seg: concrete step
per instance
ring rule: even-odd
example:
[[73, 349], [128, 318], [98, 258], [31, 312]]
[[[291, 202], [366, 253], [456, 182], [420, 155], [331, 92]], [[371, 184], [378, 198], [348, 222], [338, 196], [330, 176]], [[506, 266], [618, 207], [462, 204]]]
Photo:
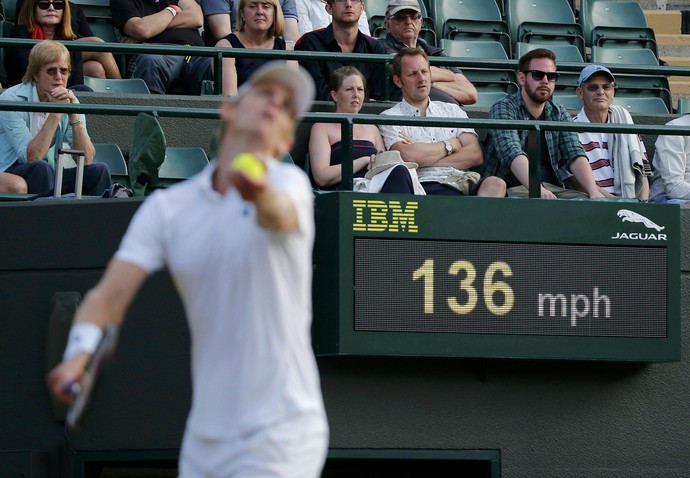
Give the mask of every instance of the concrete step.
[[682, 16], [681, 12], [678, 10], [645, 10], [644, 13], [649, 27], [653, 28], [655, 35], [666, 34], [676, 35], [681, 34]]
[[690, 35], [672, 34], [656, 34], [656, 38], [660, 57], [687, 56], [690, 54]]

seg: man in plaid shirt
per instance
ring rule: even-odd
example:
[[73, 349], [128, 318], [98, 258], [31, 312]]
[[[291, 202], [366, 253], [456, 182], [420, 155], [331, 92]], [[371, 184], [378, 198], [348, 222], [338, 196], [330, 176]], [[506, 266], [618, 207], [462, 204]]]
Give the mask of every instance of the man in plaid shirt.
[[[497, 119], [550, 121], [568, 122], [572, 120], [564, 107], [551, 101], [557, 77], [555, 54], [548, 49], [535, 49], [525, 54], [519, 61], [518, 80], [521, 86], [520, 91], [495, 103], [490, 110], [490, 117]], [[564, 131], [546, 131], [541, 138], [542, 143], [541, 174], [541, 198], [596, 198], [603, 197], [594, 180], [591, 168], [576, 132]], [[506, 129], [502, 130], [489, 130], [484, 145], [484, 160], [481, 170], [482, 177], [494, 175], [504, 179], [508, 187], [508, 195], [512, 197], [527, 196], [529, 184], [529, 153], [537, 148], [535, 135], [529, 135], [527, 130]]]

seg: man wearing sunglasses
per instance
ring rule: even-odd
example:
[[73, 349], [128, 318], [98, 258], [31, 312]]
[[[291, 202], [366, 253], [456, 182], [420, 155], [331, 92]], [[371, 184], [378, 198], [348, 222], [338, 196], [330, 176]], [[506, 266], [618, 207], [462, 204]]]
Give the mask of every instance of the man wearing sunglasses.
[[[645, 201], [649, 198], [649, 177], [652, 173], [644, 145], [638, 134], [624, 133], [592, 132], [579, 132], [578, 136], [592, 169], [597, 186], [605, 196], [617, 196], [627, 198], [638, 198]], [[578, 87], [576, 91], [583, 103], [583, 107], [573, 121], [587, 123], [634, 124], [633, 120], [626, 108], [612, 104], [615, 93], [615, 78], [608, 68], [598, 65], [588, 65], [582, 70], [578, 80]]]
[[[508, 195], [512, 197], [527, 197], [529, 185], [529, 160], [538, 147], [537, 141], [541, 141], [541, 197], [570, 199], [591, 197], [596, 198], [604, 197], [596, 184], [587, 158], [576, 133], [571, 131], [546, 131], [543, 135], [531, 134], [526, 130], [504, 129], [490, 129], [486, 135], [484, 160], [481, 171], [482, 177], [495, 175], [504, 179], [508, 186]], [[530, 51], [521, 57], [518, 64], [518, 78], [521, 88], [517, 93], [505, 97], [494, 104], [489, 113], [491, 118], [505, 120], [525, 120], [573, 122], [564, 106], [553, 103], [552, 98], [557, 78], [555, 54], [550, 50], [541, 48]]]
[[[445, 56], [442, 49], [428, 44], [418, 36], [422, 29], [422, 15], [418, 0], [389, 0], [384, 20], [384, 26], [388, 33], [383, 40], [395, 53], [404, 47], [415, 48], [421, 48], [429, 57], [436, 56]], [[455, 103], [462, 105], [468, 105], [476, 103], [478, 96], [476, 89], [458, 67], [439, 67], [431, 66], [431, 73], [432, 88], [430, 96], [431, 100]], [[400, 100], [399, 90], [394, 91], [399, 95], [392, 94], [392, 99]]]
[[[122, 43], [153, 43], [181, 45], [180, 51], [184, 52], [184, 45], [201, 46], [205, 45], [198, 29], [203, 25], [203, 13], [196, 0], [110, 0], [113, 24], [123, 33]], [[165, 94], [171, 87], [180, 86], [187, 94], [200, 95], [202, 81], [212, 79], [211, 64], [211, 57], [188, 56], [182, 55], [139, 54], [132, 56], [126, 72], [130, 77], [143, 79], [152, 93]]]

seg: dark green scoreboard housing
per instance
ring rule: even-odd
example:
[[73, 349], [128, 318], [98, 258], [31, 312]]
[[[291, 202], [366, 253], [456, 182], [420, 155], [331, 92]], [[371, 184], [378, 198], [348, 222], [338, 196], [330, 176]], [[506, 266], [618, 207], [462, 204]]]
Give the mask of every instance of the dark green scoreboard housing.
[[314, 348], [319, 355], [384, 355], [603, 360], [652, 362], [680, 360], [680, 224], [678, 207], [625, 201], [584, 201], [403, 196], [341, 192], [316, 194], [317, 239], [315, 248], [314, 305]]

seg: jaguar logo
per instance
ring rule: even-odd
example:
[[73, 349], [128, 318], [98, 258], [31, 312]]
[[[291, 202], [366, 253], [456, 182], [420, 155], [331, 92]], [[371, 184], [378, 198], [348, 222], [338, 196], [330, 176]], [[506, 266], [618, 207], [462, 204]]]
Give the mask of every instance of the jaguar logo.
[[641, 223], [645, 226], [650, 229], [654, 229], [660, 231], [664, 229], [664, 226], [660, 226], [655, 223], [646, 217], [641, 215], [638, 213], [625, 209], [621, 209], [617, 212], [617, 216], [624, 222], [634, 222]]

